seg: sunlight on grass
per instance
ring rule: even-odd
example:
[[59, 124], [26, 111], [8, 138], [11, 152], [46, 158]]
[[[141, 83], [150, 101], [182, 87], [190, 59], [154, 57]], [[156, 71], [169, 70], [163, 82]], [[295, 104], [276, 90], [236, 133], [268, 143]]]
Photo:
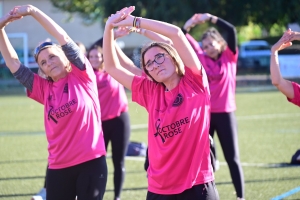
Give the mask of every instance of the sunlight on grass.
[[[236, 111], [238, 126], [239, 142], [241, 161], [252, 166], [243, 165], [246, 185], [246, 199], [270, 199], [299, 186], [300, 177], [299, 172], [300, 167], [286, 167], [278, 165], [289, 163], [292, 155], [299, 148], [300, 134], [300, 109], [286, 101], [285, 97], [278, 92], [245, 93], [238, 93], [236, 97], [238, 110]], [[37, 192], [43, 185], [47, 160], [47, 143], [44, 131], [43, 120], [43, 106], [23, 95], [16, 96], [0, 96], [0, 188], [0, 199], [17, 200], [29, 199], [31, 195]], [[147, 182], [146, 173], [143, 169], [144, 159], [138, 160], [126, 160], [126, 175], [122, 199], [138, 200], [145, 199], [147, 191]], [[216, 136], [218, 157], [222, 164], [220, 170], [215, 173], [217, 188], [220, 194], [220, 199], [236, 199], [228, 168], [225, 162], [221, 148]], [[147, 124], [147, 111], [134, 102], [133, 104], [129, 97], [131, 125]], [[105, 199], [113, 199], [113, 172], [112, 159], [107, 159], [109, 174]], [[131, 141], [138, 141], [147, 143], [147, 126], [142, 129], [134, 129], [131, 133]], [[300, 199], [300, 193], [296, 193], [289, 199]], [[108, 148], [108, 155], [112, 154]], [[278, 164], [277, 168], [271, 164]], [[258, 167], [254, 164], [263, 164]]]

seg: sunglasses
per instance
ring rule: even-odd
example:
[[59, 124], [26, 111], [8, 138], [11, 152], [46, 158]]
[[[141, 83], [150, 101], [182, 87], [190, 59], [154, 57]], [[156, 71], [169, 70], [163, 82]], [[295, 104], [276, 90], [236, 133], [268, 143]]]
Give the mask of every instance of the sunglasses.
[[35, 48], [34, 55], [34, 56], [37, 63], [37, 58], [41, 50], [45, 49], [47, 47], [55, 45], [55, 43], [49, 42], [45, 42], [39, 45], [39, 46]]

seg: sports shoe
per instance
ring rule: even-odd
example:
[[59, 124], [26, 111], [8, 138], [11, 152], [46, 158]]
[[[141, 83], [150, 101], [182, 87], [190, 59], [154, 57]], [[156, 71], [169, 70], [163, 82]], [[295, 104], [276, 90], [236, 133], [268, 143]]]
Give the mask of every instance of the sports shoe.
[[33, 196], [32, 196], [31, 200], [46, 200], [46, 188], [42, 188], [38, 193]]
[[216, 160], [215, 163], [215, 171], [218, 171], [220, 168], [220, 164], [219, 160]]

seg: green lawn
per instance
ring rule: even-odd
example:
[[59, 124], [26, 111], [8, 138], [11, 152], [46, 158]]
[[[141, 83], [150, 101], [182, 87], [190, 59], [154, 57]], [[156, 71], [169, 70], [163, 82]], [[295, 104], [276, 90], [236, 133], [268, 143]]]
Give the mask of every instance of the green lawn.
[[[288, 165], [292, 156], [296, 150], [300, 148], [300, 108], [288, 103], [283, 95], [278, 92], [239, 93], [236, 95], [238, 108], [236, 112], [238, 123], [240, 153], [244, 171], [246, 186], [246, 200], [270, 199], [300, 186], [300, 168]], [[0, 96], [0, 199], [17, 200], [28, 199], [42, 187], [47, 163], [47, 143], [44, 132], [43, 121], [43, 106], [27, 98], [25, 94]], [[146, 174], [143, 169], [144, 158], [126, 159], [126, 178], [121, 198], [125, 200], [138, 200], [145, 199], [147, 188]], [[225, 164], [221, 149], [216, 137], [218, 155], [221, 162], [220, 170], [215, 173], [217, 188], [220, 195], [220, 199], [225, 200], [235, 199], [234, 191], [227, 165]], [[130, 113], [132, 125], [147, 124], [147, 115], [145, 109], [134, 103], [130, 103]], [[107, 158], [109, 174], [105, 199], [112, 200], [113, 196], [112, 174], [113, 170], [111, 159]], [[146, 129], [133, 129], [130, 140], [147, 142]], [[284, 199], [300, 199], [300, 192], [299, 192]]]

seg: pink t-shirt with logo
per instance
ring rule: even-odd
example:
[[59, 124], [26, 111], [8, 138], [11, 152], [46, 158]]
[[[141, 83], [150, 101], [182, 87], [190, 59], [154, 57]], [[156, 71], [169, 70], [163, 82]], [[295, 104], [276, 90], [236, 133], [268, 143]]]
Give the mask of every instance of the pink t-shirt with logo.
[[103, 121], [107, 120], [112, 119], [121, 115], [122, 112], [124, 112], [128, 111], [128, 102], [125, 90], [123, 85], [122, 85], [113, 78], [108, 74], [108, 73], [97, 70], [93, 72], [95, 72], [97, 84], [98, 92], [98, 97], [101, 103], [101, 120]]
[[92, 68], [86, 58], [86, 70], [81, 71], [72, 64], [72, 71], [65, 77], [56, 82], [52, 82], [44, 79], [35, 74], [34, 79], [32, 92], [28, 91], [27, 95], [31, 98], [44, 105], [44, 121], [46, 134], [48, 142], [48, 150], [49, 154], [48, 159], [50, 169], [59, 169], [72, 166], [106, 155], [103, 134], [101, 124], [101, 115], [95, 76]]
[[236, 86], [237, 58], [238, 60], [238, 49], [236, 49], [236, 54], [234, 54], [228, 47], [222, 52], [220, 57], [216, 60], [211, 59], [210, 57], [205, 54], [199, 45], [190, 34], [185, 34], [188, 40], [194, 49], [199, 59], [203, 65], [207, 74], [208, 78], [210, 91], [211, 95], [211, 112], [214, 113], [227, 112], [231, 112], [236, 110], [235, 94]]
[[132, 100], [145, 107], [149, 114], [148, 129], [148, 149], [150, 165], [148, 169], [148, 190], [154, 193], [161, 194], [177, 194], [196, 185], [206, 183], [214, 180], [213, 171], [210, 160], [209, 132], [210, 114], [210, 97], [206, 73], [202, 77], [193, 73], [190, 69], [186, 67], [184, 76], [182, 77], [178, 86], [170, 91], [166, 91], [164, 86], [149, 80], [143, 76], [135, 76], [132, 85]]
[[289, 102], [290, 102], [298, 106], [300, 106], [300, 85], [294, 82], [292, 82], [294, 93], [294, 98], [292, 99], [287, 98]]

